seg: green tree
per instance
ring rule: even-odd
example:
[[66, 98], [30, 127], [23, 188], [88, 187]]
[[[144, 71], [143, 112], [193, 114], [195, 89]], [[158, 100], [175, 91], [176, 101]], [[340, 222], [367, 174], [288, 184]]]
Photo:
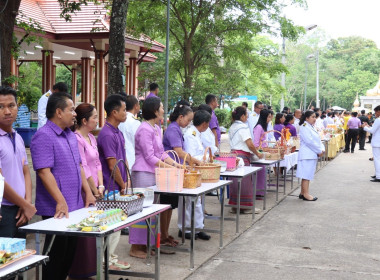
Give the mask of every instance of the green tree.
[[37, 110], [38, 101], [41, 96], [42, 73], [42, 69], [38, 62], [25, 62], [20, 66], [19, 70], [18, 87], [17, 86], [18, 94], [18, 101], [19, 105], [24, 104], [31, 110]]
[[[200, 0], [198, 1], [178, 0], [170, 2], [170, 14], [171, 18], [170, 31], [171, 38], [170, 45], [171, 54], [170, 71], [175, 73], [182, 86], [179, 90], [181, 95], [187, 99], [191, 96], [196, 99], [201, 91], [220, 91], [228, 90], [239, 79], [250, 78], [265, 88], [269, 85], [263, 82], [261, 74], [266, 74], [271, 77], [284, 70], [278, 62], [274, 63], [271, 59], [274, 53], [278, 53], [277, 48], [257, 50], [258, 46], [255, 43], [255, 36], [261, 33], [279, 33], [283, 36], [294, 40], [303, 29], [293, 25], [291, 21], [281, 16], [282, 3], [276, 0], [264, 1], [227, 0], [211, 1]], [[144, 33], [157, 38], [164, 38], [166, 21], [165, 10], [167, 1], [131, 1], [128, 15], [127, 30], [137, 35]], [[296, 0], [291, 3], [304, 4], [303, 0]], [[236, 95], [239, 88], [234, 85], [233, 90]], [[247, 75], [242, 70], [249, 69]], [[216, 85], [215, 81], [222, 84]], [[277, 30], [273, 26], [278, 26]]]

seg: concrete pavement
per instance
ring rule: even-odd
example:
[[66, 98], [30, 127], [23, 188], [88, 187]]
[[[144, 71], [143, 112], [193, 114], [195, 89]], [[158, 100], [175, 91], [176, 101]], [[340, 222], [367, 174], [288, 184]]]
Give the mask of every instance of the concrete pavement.
[[298, 199], [298, 191], [287, 197], [244, 233], [233, 241], [187, 278], [192, 280], [209, 279], [282, 279], [380, 279], [380, 183], [369, 182], [370, 176], [374, 174], [374, 165], [368, 159], [371, 155], [371, 147], [367, 144], [367, 151], [360, 151], [356, 150], [354, 154], [341, 154], [317, 173], [314, 180], [311, 184], [311, 193], [319, 198], [317, 202], [308, 202]]

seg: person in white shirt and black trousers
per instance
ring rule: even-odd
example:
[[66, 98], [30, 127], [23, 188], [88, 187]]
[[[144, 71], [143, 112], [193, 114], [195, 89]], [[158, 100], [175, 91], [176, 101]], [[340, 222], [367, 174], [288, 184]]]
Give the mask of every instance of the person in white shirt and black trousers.
[[375, 167], [375, 171], [376, 175], [372, 176], [373, 180], [370, 181], [375, 182], [380, 182], [380, 117], [380, 105], [374, 108], [375, 114], [376, 119], [373, 124], [371, 128], [368, 124], [369, 123], [364, 123], [364, 128], [363, 128], [366, 132], [370, 132], [372, 134], [371, 147], [372, 145], [373, 158]]
[[314, 178], [318, 157], [322, 156], [325, 151], [325, 148], [321, 141], [319, 134], [314, 127], [316, 120], [316, 115], [314, 111], [308, 110], [303, 115], [300, 120], [300, 129], [299, 133], [300, 139], [300, 147], [298, 157], [297, 172], [296, 176], [302, 179], [301, 186], [301, 192], [298, 198], [308, 201], [316, 201], [318, 197], [314, 197], [309, 194], [309, 187], [310, 181]]

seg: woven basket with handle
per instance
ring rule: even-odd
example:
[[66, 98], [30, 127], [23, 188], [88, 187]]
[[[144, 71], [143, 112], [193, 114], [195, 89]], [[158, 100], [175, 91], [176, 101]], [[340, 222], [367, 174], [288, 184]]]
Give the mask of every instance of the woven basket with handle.
[[[282, 132], [275, 130], [265, 132], [261, 137], [260, 140], [259, 150], [262, 150], [265, 154], [265, 159], [270, 160], [276, 160], [283, 159], [286, 152], [286, 141]], [[271, 132], [276, 132], [280, 134], [282, 138], [285, 142], [285, 146], [281, 146], [277, 141], [271, 141], [263, 140], [264, 137]], [[268, 143], [268, 147], [262, 147], [263, 142], [264, 143]], [[269, 147], [270, 144], [273, 144], [274, 147]]]
[[[96, 200], [95, 206], [100, 210], [117, 209], [121, 209], [129, 216], [142, 211], [143, 209], [144, 198], [143, 196], [137, 199], [132, 200], [128, 201], [119, 201], [115, 199], [115, 192], [111, 201], [108, 196], [106, 200]], [[115, 175], [116, 167], [118, 167], [119, 162], [122, 162], [127, 172], [127, 176], [131, 178], [129, 169], [123, 159], [118, 160], [113, 169], [111, 175], [112, 180], [110, 180], [107, 186], [107, 192], [111, 184], [115, 184]], [[132, 180], [130, 180], [130, 187], [128, 182], [128, 178], [127, 179], [127, 187], [126, 192], [129, 186], [130, 188], [131, 186], [132, 194], [134, 194]]]
[[[220, 174], [221, 166], [222, 165], [213, 163], [213, 158], [210, 146], [205, 149], [203, 160], [203, 165], [199, 166], [195, 166], [194, 168], [200, 172], [202, 176], [202, 182], [209, 183], [218, 182], [220, 179]], [[206, 162], [207, 156], [207, 151], [209, 151], [209, 162]]]
[[[184, 177], [183, 188], [187, 188], [194, 189], [201, 186], [202, 180], [201, 173], [198, 171], [194, 169], [194, 165], [191, 160], [190, 170], [185, 170]], [[191, 159], [191, 155], [187, 153], [185, 156], [183, 163], [184, 170], [186, 167], [186, 159], [188, 155]]]

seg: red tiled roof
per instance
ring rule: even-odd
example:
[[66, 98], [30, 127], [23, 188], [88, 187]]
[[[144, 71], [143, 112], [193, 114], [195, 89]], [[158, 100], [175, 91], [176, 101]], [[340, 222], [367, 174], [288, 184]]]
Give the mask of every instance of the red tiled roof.
[[[64, 19], [60, 17], [61, 9], [58, 0], [22, 0], [20, 6], [18, 18], [20, 21], [28, 22], [30, 18], [40, 23], [41, 26], [45, 32], [54, 34], [57, 40], [65, 39], [65, 37], [72, 38], [74, 34], [77, 39], [79, 34], [95, 36], [94, 32], [94, 28], [98, 29], [97, 34], [102, 33], [108, 38], [109, 26], [107, 11], [103, 5], [96, 5], [89, 1], [87, 5], [81, 5], [81, 10], [71, 15], [72, 21], [67, 23]], [[142, 52], [147, 50], [145, 43], [152, 44], [151, 51], [157, 51], [161, 52], [166, 47], [157, 41], [151, 40], [147, 35], [143, 34], [138, 39], [130, 35], [126, 35], [126, 41], [135, 45], [140, 45]]]

